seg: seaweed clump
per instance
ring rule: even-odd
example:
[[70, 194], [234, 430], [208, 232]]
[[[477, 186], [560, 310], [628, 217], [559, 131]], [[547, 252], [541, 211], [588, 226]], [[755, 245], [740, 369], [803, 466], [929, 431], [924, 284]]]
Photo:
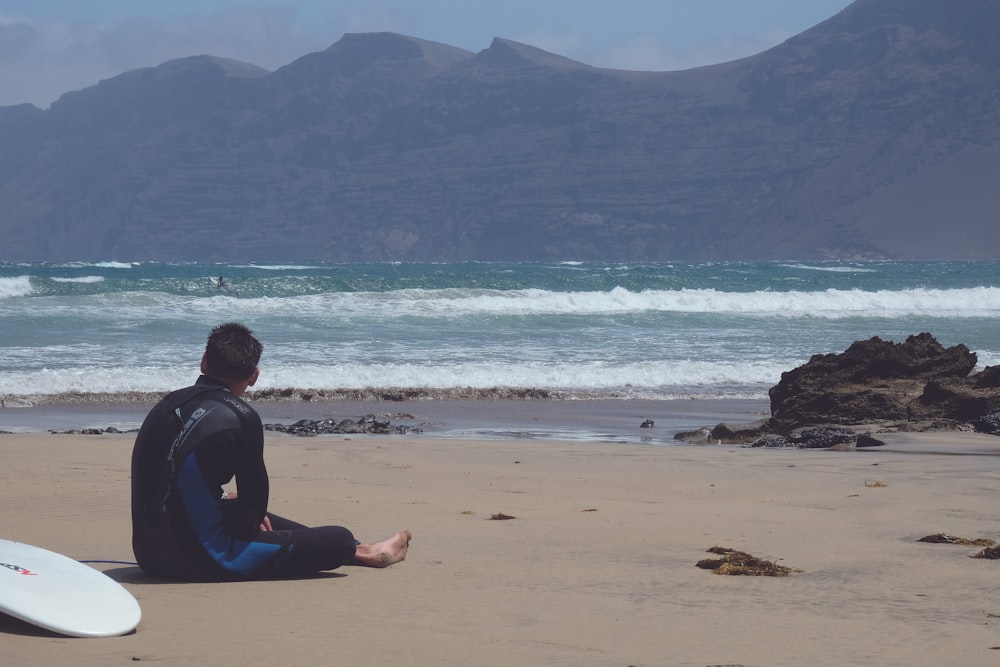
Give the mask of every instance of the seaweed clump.
[[996, 543], [992, 540], [984, 538], [977, 539], [963, 538], [943, 533], [939, 533], [922, 537], [916, 541], [928, 543], [947, 544], [974, 546], [993, 547]]
[[801, 572], [802, 570], [780, 565], [772, 561], [756, 557], [744, 552], [724, 547], [711, 547], [707, 552], [721, 555], [723, 558], [699, 560], [695, 565], [700, 568], [712, 570], [717, 574], [737, 576], [760, 576], [783, 577], [795, 572]]
[[1000, 559], [1000, 547], [996, 546], [992, 546], [994, 547], [989, 547], [971, 556], [972, 558], [989, 559]]

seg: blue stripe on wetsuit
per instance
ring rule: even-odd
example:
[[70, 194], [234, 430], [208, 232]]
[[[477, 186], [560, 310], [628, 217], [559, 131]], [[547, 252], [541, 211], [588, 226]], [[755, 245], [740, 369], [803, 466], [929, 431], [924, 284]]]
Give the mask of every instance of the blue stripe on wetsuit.
[[280, 549], [280, 545], [248, 541], [233, 537], [225, 532], [223, 515], [216, 496], [205, 483], [196, 461], [196, 452], [186, 458], [176, 478], [176, 484], [190, 523], [197, 537], [209, 555], [225, 569], [245, 575], [251, 575]]

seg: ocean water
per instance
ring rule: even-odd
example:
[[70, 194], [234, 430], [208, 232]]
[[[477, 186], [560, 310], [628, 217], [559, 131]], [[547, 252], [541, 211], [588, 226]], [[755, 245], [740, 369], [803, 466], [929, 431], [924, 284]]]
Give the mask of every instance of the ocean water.
[[278, 265], [111, 262], [83, 264], [0, 264], [0, 395], [160, 392], [188, 384], [195, 378], [206, 333], [214, 324], [238, 319], [252, 328], [265, 345], [258, 388], [332, 390], [375, 388], [421, 388], [446, 398], [459, 387], [546, 389], [571, 398], [715, 399], [764, 398], [782, 374], [819, 353], [841, 352], [854, 341], [876, 336], [899, 343], [912, 334], [929, 331], [945, 346], [963, 343], [979, 355], [980, 367], [1000, 363], [1000, 262], [653, 263], [410, 263]]

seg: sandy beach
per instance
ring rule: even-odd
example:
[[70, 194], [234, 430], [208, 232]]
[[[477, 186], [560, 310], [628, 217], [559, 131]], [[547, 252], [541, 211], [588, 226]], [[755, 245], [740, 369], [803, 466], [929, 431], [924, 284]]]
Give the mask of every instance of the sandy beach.
[[[306, 580], [211, 584], [174, 584], [147, 578], [135, 565], [95, 564], [135, 594], [144, 614], [134, 634], [110, 639], [69, 639], [0, 615], [0, 646], [6, 664], [310, 665], [314, 664], [499, 666], [810, 665], [986, 665], [1000, 660], [1000, 562], [970, 558], [980, 547], [919, 543], [918, 538], [939, 532], [969, 538], [999, 538], [1000, 439], [970, 433], [894, 434], [881, 449], [846, 452], [520, 440], [468, 440], [414, 436], [298, 438], [269, 434], [267, 441], [273, 511], [310, 524], [346, 524], [363, 540], [380, 539], [406, 527], [415, 533], [408, 560], [387, 570], [348, 568]], [[132, 561], [128, 506], [131, 435], [62, 435], [26, 433], [0, 436], [0, 498], [5, 509], [2, 537], [41, 546], [80, 559]], [[784, 578], [723, 576], [695, 566], [713, 546], [731, 547], [800, 570]], [[491, 520], [499, 512], [514, 519]]]

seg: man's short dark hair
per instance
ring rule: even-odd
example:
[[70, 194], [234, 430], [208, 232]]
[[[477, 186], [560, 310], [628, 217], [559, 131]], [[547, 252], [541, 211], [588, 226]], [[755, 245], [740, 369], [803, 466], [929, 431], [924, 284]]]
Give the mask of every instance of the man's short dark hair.
[[248, 379], [257, 367], [263, 350], [262, 344], [252, 335], [252, 331], [241, 323], [229, 322], [215, 327], [209, 334], [205, 351], [205, 370], [207, 374], [222, 380], [236, 382]]

